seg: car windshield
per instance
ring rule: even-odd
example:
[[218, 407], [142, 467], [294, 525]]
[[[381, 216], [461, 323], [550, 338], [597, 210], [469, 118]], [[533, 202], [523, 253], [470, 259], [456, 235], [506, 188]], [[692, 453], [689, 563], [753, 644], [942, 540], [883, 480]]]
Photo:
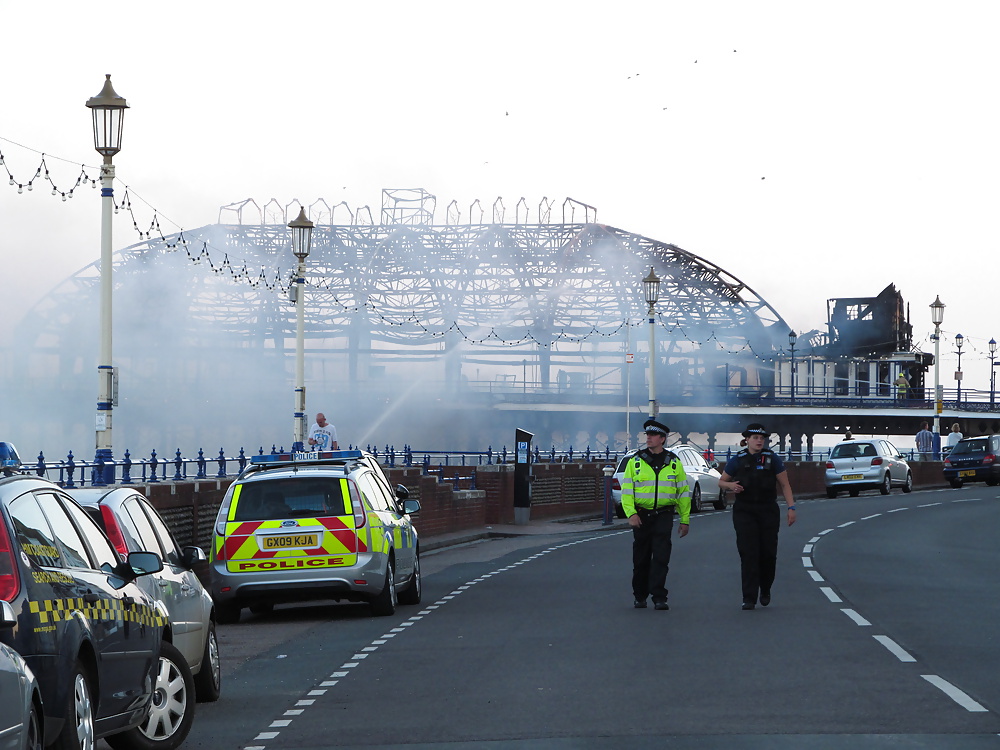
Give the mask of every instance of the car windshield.
[[863, 456], [876, 456], [877, 452], [874, 445], [869, 443], [847, 443], [835, 446], [831, 454], [831, 458], [851, 458]]
[[241, 486], [234, 520], [240, 521], [253, 520], [266, 520], [299, 517], [340, 516], [352, 513], [347, 478], [324, 477], [312, 478], [278, 479], [246, 483]]
[[982, 438], [980, 439], [964, 440], [959, 442], [952, 451], [952, 455], [967, 454], [985, 452], [988, 450], [988, 438]]

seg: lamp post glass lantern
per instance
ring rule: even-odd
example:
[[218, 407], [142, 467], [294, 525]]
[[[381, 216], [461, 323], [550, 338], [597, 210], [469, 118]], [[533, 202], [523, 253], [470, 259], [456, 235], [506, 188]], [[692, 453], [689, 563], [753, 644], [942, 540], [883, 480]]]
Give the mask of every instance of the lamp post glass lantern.
[[941, 302], [939, 295], [936, 295], [935, 301], [930, 305], [933, 323], [935, 327], [934, 338], [934, 401], [933, 436], [934, 454], [936, 459], [940, 454], [940, 417], [943, 405], [940, 382], [939, 364], [940, 334], [940, 327], [943, 322], [945, 304]]
[[656, 357], [655, 340], [655, 305], [658, 300], [660, 280], [652, 266], [649, 273], [642, 281], [645, 300], [648, 305], [649, 333], [649, 418], [654, 419], [657, 414], [657, 410], [655, 390], [655, 361]]
[[306, 412], [305, 408], [304, 363], [304, 312], [305, 262], [311, 250], [311, 238], [314, 225], [305, 214], [304, 208], [300, 206], [299, 216], [288, 224], [292, 237], [292, 251], [297, 261], [295, 277], [290, 287], [296, 307], [296, 346], [293, 433], [292, 451], [305, 451]]
[[101, 92], [87, 101], [86, 106], [91, 110], [95, 150], [104, 157], [101, 172], [101, 200], [102, 210], [101, 233], [100, 300], [100, 347], [98, 369], [99, 380], [95, 432], [95, 462], [98, 467], [94, 472], [93, 483], [99, 486], [114, 483], [112, 408], [116, 399], [116, 377], [112, 362], [112, 334], [113, 244], [112, 225], [114, 204], [113, 187], [115, 172], [112, 159], [121, 149], [124, 113], [128, 106], [125, 100], [115, 92], [108, 74]]

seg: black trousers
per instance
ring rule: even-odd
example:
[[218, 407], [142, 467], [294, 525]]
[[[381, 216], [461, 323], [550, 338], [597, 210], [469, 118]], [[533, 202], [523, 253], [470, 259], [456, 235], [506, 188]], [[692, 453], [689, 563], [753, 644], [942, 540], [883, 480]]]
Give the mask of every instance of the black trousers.
[[737, 499], [733, 506], [732, 512], [733, 524], [736, 532], [737, 546], [741, 561], [742, 585], [742, 598], [744, 602], [757, 603], [759, 593], [769, 593], [775, 577], [779, 529], [780, 525], [780, 511], [777, 502], [742, 502]]
[[640, 513], [642, 523], [639, 528], [633, 528], [633, 565], [632, 588], [636, 599], [645, 600], [650, 594], [655, 602], [667, 600], [668, 594], [665, 584], [672, 548], [671, 535], [673, 523], [673, 510], [668, 510], [655, 515]]

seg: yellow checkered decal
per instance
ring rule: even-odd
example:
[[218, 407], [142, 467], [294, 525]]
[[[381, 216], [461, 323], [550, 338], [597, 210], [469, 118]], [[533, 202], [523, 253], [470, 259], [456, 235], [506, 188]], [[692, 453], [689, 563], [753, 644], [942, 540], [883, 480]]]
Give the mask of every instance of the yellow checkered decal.
[[94, 603], [85, 602], [83, 598], [69, 598], [37, 601], [29, 601], [29, 612], [38, 617], [41, 625], [65, 621], [73, 612], [80, 611], [87, 620], [132, 622], [143, 625], [161, 627], [168, 621], [156, 610], [146, 605], [134, 603], [126, 606], [119, 600], [102, 599]]

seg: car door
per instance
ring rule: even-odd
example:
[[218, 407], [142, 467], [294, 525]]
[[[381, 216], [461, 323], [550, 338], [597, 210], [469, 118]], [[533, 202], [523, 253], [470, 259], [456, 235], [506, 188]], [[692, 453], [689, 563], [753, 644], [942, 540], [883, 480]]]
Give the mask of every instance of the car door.
[[23, 663], [15, 653], [4, 644], [0, 644], [0, 750], [20, 750], [22, 726], [26, 720], [24, 695], [27, 687], [24, 675]]
[[394, 498], [388, 492], [386, 486], [381, 482], [380, 483], [370, 470], [360, 472], [357, 477], [359, 488], [378, 517], [393, 547], [396, 563], [396, 581], [406, 580], [412, 573], [415, 566], [415, 541], [409, 521], [399, 511]]
[[172, 624], [173, 642], [192, 666], [196, 666], [201, 658], [203, 649], [207, 616], [203, 611], [203, 601], [200, 595], [201, 586], [194, 572], [184, 567], [181, 551], [169, 531], [156, 512], [140, 494], [129, 496], [121, 505], [123, 520], [130, 528], [130, 532], [138, 537], [141, 550], [154, 552], [162, 557], [164, 569], [154, 576], [146, 576], [139, 579], [152, 593], [153, 598], [163, 599]]
[[132, 582], [116, 590], [109, 581], [108, 573], [101, 570], [102, 565], [116, 566], [119, 562], [118, 554], [93, 520], [72, 500], [53, 491], [35, 491], [34, 495], [47, 520], [60, 553], [67, 585], [66, 599], [83, 600], [76, 603], [88, 621], [100, 655], [98, 662], [100, 693], [99, 718], [126, 712], [146, 694], [145, 678], [158, 658], [159, 639], [151, 623], [152, 612], [142, 591]]

